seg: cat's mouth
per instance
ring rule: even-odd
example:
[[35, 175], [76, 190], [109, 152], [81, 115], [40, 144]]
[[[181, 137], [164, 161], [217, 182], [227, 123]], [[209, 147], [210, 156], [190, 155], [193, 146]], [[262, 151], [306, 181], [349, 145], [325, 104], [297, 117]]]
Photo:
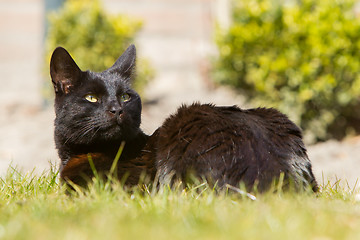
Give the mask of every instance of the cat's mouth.
[[102, 131], [107, 133], [106, 134], [112, 133], [109, 135], [121, 135], [124, 125], [127, 125], [123, 122], [125, 122], [124, 116], [126, 116], [122, 113], [120, 114], [116, 114], [118, 115], [111, 117], [113, 118], [108, 119], [107, 124], [104, 124]]
[[119, 113], [117, 117], [116, 115], [116, 121], [117, 125], [121, 126], [123, 123], [124, 113], [120, 113], [120, 115]]

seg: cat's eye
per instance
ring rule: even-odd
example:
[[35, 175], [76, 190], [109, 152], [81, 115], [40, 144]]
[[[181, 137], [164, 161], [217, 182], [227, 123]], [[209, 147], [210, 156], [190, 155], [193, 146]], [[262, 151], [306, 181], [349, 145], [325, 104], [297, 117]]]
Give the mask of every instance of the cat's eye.
[[125, 93], [122, 95], [121, 96], [121, 100], [122, 102], [126, 102], [130, 100], [130, 98], [131, 98], [129, 94]]
[[85, 96], [85, 99], [88, 101], [93, 103], [98, 102], [98, 98], [94, 95], [93, 94], [89, 94]]

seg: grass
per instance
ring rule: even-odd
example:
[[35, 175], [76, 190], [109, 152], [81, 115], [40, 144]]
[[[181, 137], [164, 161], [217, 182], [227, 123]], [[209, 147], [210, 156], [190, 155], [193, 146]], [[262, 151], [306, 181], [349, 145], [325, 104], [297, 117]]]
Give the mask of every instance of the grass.
[[256, 201], [238, 193], [216, 193], [205, 184], [191, 187], [186, 190], [165, 188], [160, 191], [145, 187], [125, 191], [118, 182], [104, 183], [96, 180], [87, 192], [80, 191], [71, 195], [67, 195], [64, 187], [59, 185], [57, 174], [54, 170], [41, 175], [23, 174], [13, 168], [9, 168], [7, 175], [0, 179], [0, 239], [158, 239], [293, 239], [312, 239], [316, 240], [335, 239], [360, 239], [360, 204], [358, 188], [341, 187], [339, 183], [332, 185], [328, 183], [321, 186], [321, 193], [317, 194], [302, 193], [298, 194], [281, 192], [256, 195]]

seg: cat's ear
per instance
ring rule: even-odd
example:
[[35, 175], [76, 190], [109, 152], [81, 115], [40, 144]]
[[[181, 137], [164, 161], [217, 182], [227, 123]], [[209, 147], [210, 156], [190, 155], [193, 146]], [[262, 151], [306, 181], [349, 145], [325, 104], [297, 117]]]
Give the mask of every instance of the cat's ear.
[[109, 68], [109, 72], [114, 72], [118, 74], [122, 77], [127, 80], [130, 80], [133, 72], [135, 70], [136, 60], [136, 49], [134, 45], [132, 43], [126, 50], [117, 60], [111, 68]]
[[61, 93], [68, 94], [73, 86], [78, 82], [81, 74], [81, 70], [70, 55], [65, 49], [61, 47], [57, 47], [54, 51], [51, 58], [50, 67], [50, 73], [55, 92], [56, 93]]

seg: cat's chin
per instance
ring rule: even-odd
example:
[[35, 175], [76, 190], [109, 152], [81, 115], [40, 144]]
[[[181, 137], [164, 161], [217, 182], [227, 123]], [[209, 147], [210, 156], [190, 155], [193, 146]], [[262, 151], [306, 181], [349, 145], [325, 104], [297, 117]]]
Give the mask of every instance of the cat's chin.
[[122, 126], [118, 125], [114, 125], [102, 131], [102, 132], [97, 134], [97, 139], [100, 140], [107, 142], [120, 141], [127, 141], [131, 140], [135, 137], [138, 132], [136, 129], [124, 128]]
[[101, 133], [99, 131], [99, 135], [98, 133], [97, 138], [103, 139], [104, 141], [108, 141], [121, 140], [123, 137], [123, 131], [119, 125], [115, 124], [110, 126], [109, 127], [102, 130]]

